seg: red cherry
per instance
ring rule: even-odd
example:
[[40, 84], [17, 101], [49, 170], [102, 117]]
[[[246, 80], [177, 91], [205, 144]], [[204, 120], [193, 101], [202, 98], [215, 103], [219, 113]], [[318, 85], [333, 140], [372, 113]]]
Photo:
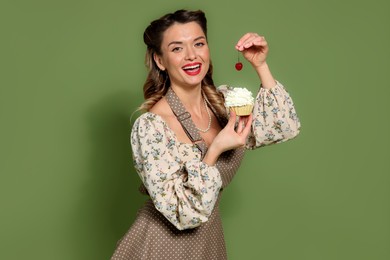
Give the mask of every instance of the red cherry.
[[240, 62], [237, 62], [235, 65], [236, 70], [238, 71], [242, 70], [243, 66], [244, 65]]

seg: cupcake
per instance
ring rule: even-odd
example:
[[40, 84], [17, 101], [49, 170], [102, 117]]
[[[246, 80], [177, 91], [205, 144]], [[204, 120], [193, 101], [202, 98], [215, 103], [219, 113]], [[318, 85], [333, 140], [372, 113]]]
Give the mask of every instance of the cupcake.
[[245, 88], [243, 88], [235, 87], [235, 88], [228, 86], [225, 85], [218, 88], [224, 95], [225, 99], [225, 106], [236, 113], [237, 116], [247, 116], [251, 114], [253, 109], [254, 103], [254, 99], [251, 92]]

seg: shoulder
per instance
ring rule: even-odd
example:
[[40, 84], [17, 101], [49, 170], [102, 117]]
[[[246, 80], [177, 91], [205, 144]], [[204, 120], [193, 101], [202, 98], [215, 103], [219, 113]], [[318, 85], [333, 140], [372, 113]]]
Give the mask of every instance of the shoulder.
[[147, 128], [162, 129], [166, 127], [167, 126], [168, 118], [169, 120], [171, 116], [174, 116], [172, 111], [171, 111], [169, 106], [166, 101], [165, 98], [162, 98], [148, 111], [137, 118], [133, 126], [133, 131], [140, 128]]
[[163, 97], [146, 113], [141, 116], [134, 125], [133, 130], [134, 132], [134, 127], [143, 132], [142, 134], [145, 134], [147, 130], [149, 134], [157, 129], [164, 135], [173, 140], [176, 140], [183, 143], [192, 143], [180, 123], [177, 119], [171, 108], [168, 103], [165, 97]]
[[161, 117], [156, 114], [149, 112], [147, 112], [141, 115], [136, 119], [132, 128], [132, 135], [141, 135], [141, 136], [151, 132], [162, 131], [160, 130], [164, 129], [164, 124], [165, 124]]
[[162, 97], [155, 105], [154, 103], [153, 107], [148, 111], [159, 116], [163, 119], [168, 122], [173, 118], [175, 118], [175, 117], [165, 97]]
[[[177, 136], [181, 139], [180, 137], [183, 135], [184, 131], [180, 123], [177, 119], [171, 108], [168, 103], [165, 97], [162, 98], [148, 111], [158, 116], [166, 125], [170, 130], [174, 132], [176, 136]], [[185, 138], [183, 140], [187, 141]]]
[[175, 135], [167, 122], [161, 115], [151, 112], [145, 112], [136, 119], [133, 125], [131, 132], [131, 139], [142, 139], [148, 136], [148, 138], [154, 137], [155, 138], [174, 139]]

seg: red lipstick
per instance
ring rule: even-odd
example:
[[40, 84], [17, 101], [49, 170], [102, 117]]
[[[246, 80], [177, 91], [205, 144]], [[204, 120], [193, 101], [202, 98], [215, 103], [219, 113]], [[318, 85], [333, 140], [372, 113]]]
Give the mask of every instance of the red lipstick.
[[184, 66], [182, 68], [187, 75], [194, 76], [198, 75], [201, 71], [202, 64], [198, 62], [194, 63], [187, 64]]

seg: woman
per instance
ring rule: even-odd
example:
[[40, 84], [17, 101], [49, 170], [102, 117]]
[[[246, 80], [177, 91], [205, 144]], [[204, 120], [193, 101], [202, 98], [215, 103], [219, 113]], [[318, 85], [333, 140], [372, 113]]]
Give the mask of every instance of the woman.
[[152, 22], [144, 32], [144, 41], [147, 46], [146, 61], [149, 71], [144, 87], [145, 102], [140, 107], [147, 111], [136, 120], [132, 130], [131, 139], [135, 167], [143, 183], [141, 191], [151, 197], [139, 211], [135, 222], [127, 233], [119, 242], [112, 259], [227, 259], [226, 251], [218, 205], [221, 190], [229, 184], [238, 168], [245, 149], [250, 149], [291, 139], [298, 134], [300, 125], [291, 99], [281, 84], [274, 79], [266, 63], [268, 45], [264, 38], [254, 33], [245, 34], [237, 43], [235, 47], [253, 66], [262, 83], [252, 115], [236, 119], [234, 112], [227, 116], [223, 95], [216, 90], [212, 78], [212, 68], [207, 40], [206, 18], [202, 11], [192, 11], [180, 10]]

